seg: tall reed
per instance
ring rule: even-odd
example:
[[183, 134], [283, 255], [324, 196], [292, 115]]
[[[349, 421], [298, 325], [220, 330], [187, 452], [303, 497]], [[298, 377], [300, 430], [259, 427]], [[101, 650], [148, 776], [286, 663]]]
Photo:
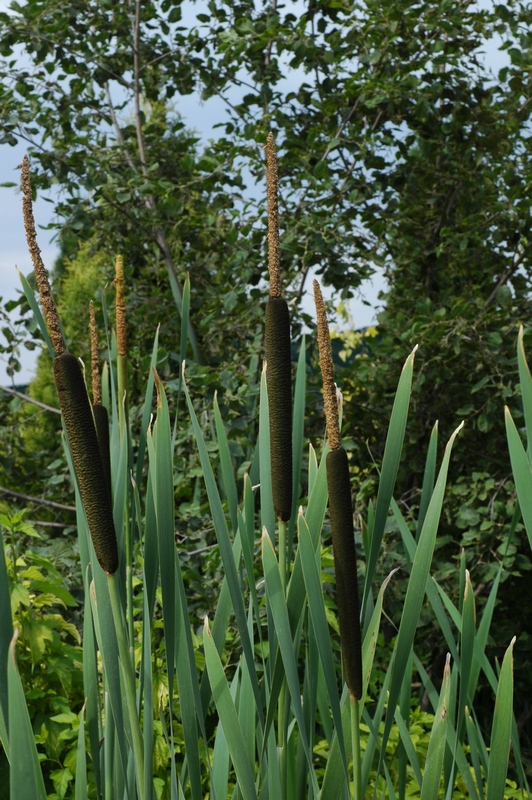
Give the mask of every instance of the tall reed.
[[29, 161], [25, 155], [22, 168], [23, 210], [26, 235], [46, 321], [55, 354], [53, 363], [54, 377], [85, 511], [97, 558], [104, 571], [112, 576], [118, 568], [118, 550], [110, 497], [92, 413], [81, 368], [78, 359], [67, 352], [57, 311], [48, 278], [37, 243], [33, 213]]
[[278, 212], [278, 185], [277, 158], [273, 135], [270, 131], [267, 138], [266, 150], [267, 162], [268, 236], [268, 262], [270, 281], [269, 295], [266, 307], [265, 327], [266, 339], [267, 379], [269, 412], [271, 468], [273, 500], [275, 512], [279, 521], [286, 522], [290, 519], [292, 507], [292, 395], [290, 314], [286, 301], [281, 295], [280, 252]]

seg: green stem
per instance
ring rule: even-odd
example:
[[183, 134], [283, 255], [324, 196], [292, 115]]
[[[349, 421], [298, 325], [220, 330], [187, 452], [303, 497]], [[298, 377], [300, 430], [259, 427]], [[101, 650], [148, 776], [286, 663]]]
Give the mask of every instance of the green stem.
[[117, 359], [117, 373], [118, 395], [119, 427], [121, 439], [128, 429], [128, 363], [127, 356], [118, 354]]
[[[132, 562], [133, 562], [131, 529], [130, 518], [128, 511], [127, 505], [126, 505], [125, 514], [125, 539], [126, 561], [126, 571], [127, 623], [131, 651], [133, 652], [134, 634], [133, 594], [132, 577]], [[134, 666], [133, 655], [131, 661]], [[126, 492], [126, 504], [128, 496]]]
[[124, 682], [124, 688], [127, 708], [130, 724], [132, 739], [131, 743], [136, 767], [138, 787], [139, 800], [145, 800], [144, 755], [143, 741], [136, 704], [135, 678], [133, 665], [130, 659], [129, 649], [126, 639], [123, 616], [120, 605], [115, 575], [107, 575], [110, 596], [111, 606], [117, 639], [121, 669]]
[[[284, 680], [279, 694], [278, 717], [278, 740], [280, 759], [280, 773], [283, 798], [287, 798], [288, 780], [287, 747], [287, 691], [286, 680]], [[278, 543], [278, 550], [279, 568], [283, 592], [286, 593], [286, 537], [287, 529], [286, 525], [283, 521], [279, 520]]]
[[358, 700], [350, 695], [351, 719], [351, 735], [352, 745], [353, 767], [353, 800], [363, 800], [362, 787], [361, 761], [360, 740], [360, 710]]
[[287, 527], [285, 522], [279, 520], [278, 548], [279, 552], [279, 568], [283, 590], [286, 590], [286, 582], [287, 578], [286, 567], [286, 557]]

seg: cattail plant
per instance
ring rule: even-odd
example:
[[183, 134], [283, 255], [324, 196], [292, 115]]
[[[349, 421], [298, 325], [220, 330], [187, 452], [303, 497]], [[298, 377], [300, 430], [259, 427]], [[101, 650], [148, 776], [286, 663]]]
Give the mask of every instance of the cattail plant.
[[267, 379], [269, 414], [272, 488], [274, 509], [277, 517], [282, 523], [290, 520], [292, 505], [292, 403], [290, 318], [287, 303], [281, 296], [279, 228], [278, 217], [278, 182], [276, 153], [273, 135], [270, 131], [266, 143], [267, 171], [268, 228], [268, 261], [270, 284], [265, 320], [266, 342]]
[[359, 734], [359, 702], [363, 691], [362, 646], [360, 619], [360, 608], [357, 581], [357, 565], [355, 548], [350, 480], [347, 454], [341, 443], [337, 395], [334, 379], [332, 351], [325, 306], [319, 283], [314, 279], [314, 291], [317, 319], [318, 345], [323, 387], [324, 406], [330, 451], [326, 458], [326, 469], [336, 583], [336, 595], [339, 620], [342, 657], [345, 678], [350, 695], [352, 712], [353, 765], [355, 777], [355, 797], [361, 797]]
[[360, 611], [357, 582], [357, 568], [354, 538], [352, 501], [347, 454], [341, 443], [336, 387], [334, 382], [332, 352], [324, 301], [318, 281], [314, 280], [314, 292], [317, 316], [318, 342], [328, 440], [331, 449], [327, 455], [326, 466], [336, 583], [342, 654], [346, 682], [352, 697], [359, 701], [362, 695], [362, 673]]
[[55, 355], [53, 363], [54, 376], [78, 482], [91, 536], [98, 561], [106, 573], [113, 575], [118, 568], [118, 550], [110, 496], [102, 462], [95, 426], [83, 376], [78, 359], [66, 351], [66, 346], [61, 329], [59, 317], [37, 241], [33, 213], [29, 161], [25, 155], [22, 167], [23, 213], [27, 240], [46, 321]]

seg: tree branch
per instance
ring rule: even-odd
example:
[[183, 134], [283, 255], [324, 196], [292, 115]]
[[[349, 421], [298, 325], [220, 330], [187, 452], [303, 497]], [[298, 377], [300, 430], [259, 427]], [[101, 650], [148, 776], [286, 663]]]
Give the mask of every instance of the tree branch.
[[[135, 124], [141, 171], [144, 177], [148, 182], [149, 176], [144, 137], [142, 128], [140, 94], [140, 34], [141, 0], [135, 0], [135, 6], [134, 13], [131, 12], [133, 49], [133, 75]], [[164, 230], [160, 226], [155, 229], [155, 239], [165, 261], [173, 294], [180, 314], [182, 313], [182, 295], [179, 283], [177, 271]], [[196, 335], [194, 328], [189, 319], [188, 324], [188, 335], [196, 361], [200, 364], [203, 363], [200, 353]], [[155, 218], [157, 209], [156, 198], [152, 195], [146, 195], [146, 205], [153, 213]]]
[[56, 414], [61, 415], [61, 411], [58, 409], [41, 402], [34, 399], [30, 396], [11, 388], [6, 387], [0, 385], [0, 390], [17, 397], [44, 409], [45, 410]]
[[511, 267], [502, 275], [497, 284], [488, 298], [485, 304], [485, 308], [489, 307], [495, 299], [498, 289], [507, 283], [507, 282], [518, 269], [523, 262], [526, 256], [526, 252], [524, 249], [516, 259], [515, 256]]
[[26, 495], [0, 486], [0, 492], [6, 494], [13, 496], [26, 501], [40, 505], [46, 505], [50, 507], [71, 512], [75, 512], [77, 508], [41, 498]]

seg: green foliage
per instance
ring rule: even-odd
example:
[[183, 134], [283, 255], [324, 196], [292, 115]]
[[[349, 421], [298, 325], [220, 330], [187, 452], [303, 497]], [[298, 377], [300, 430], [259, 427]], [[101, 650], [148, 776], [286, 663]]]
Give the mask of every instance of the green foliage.
[[[78, 603], [69, 590], [75, 588], [67, 578], [72, 567], [72, 561], [60, 547], [41, 546], [41, 537], [32, 525], [24, 522], [24, 512], [9, 515], [1, 514], [0, 521], [6, 546], [6, 560], [14, 628], [18, 631], [17, 650], [17, 665], [24, 687], [36, 743], [41, 746], [46, 772], [54, 784], [71, 781], [75, 772], [76, 740], [79, 722], [78, 715], [84, 702], [81, 637], [77, 625], [79, 621], [76, 611]], [[65, 797], [65, 792], [58, 791], [58, 797]]]

